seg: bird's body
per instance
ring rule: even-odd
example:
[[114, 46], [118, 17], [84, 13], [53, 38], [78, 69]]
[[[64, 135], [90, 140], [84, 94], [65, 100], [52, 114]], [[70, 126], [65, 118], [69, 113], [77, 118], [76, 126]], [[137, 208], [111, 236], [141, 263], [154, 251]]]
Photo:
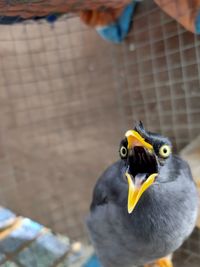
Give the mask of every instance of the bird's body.
[[128, 188], [126, 179], [124, 174], [126, 170], [126, 163], [122, 160], [115, 163], [107, 169], [99, 179], [94, 190], [90, 214], [87, 220], [88, 228], [95, 248], [103, 267], [129, 267], [143, 265], [149, 263], [173, 253], [191, 233], [194, 227], [197, 214], [197, 193], [195, 185], [193, 181], [189, 167], [184, 161], [177, 156], [172, 155], [166, 162], [166, 164], [161, 168], [156, 182], [143, 194], [134, 210], [130, 215], [127, 211], [127, 200]]

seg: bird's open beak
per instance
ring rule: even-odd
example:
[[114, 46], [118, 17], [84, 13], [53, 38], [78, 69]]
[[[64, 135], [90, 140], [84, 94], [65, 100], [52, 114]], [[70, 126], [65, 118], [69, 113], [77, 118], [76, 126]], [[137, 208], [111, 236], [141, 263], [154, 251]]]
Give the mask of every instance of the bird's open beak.
[[[146, 174], [136, 175], [134, 178], [130, 173], [126, 172], [125, 174], [127, 178], [128, 186], [128, 214], [132, 213], [134, 209], [142, 195], [154, 182], [158, 174], [157, 173], [153, 173], [149, 175], [150, 176], [146, 178]], [[125, 135], [127, 139], [128, 143], [128, 149], [132, 149], [136, 146], [140, 146], [146, 148], [149, 153], [152, 153], [153, 149], [152, 145], [145, 141], [143, 137], [137, 132], [133, 130], [128, 130]]]

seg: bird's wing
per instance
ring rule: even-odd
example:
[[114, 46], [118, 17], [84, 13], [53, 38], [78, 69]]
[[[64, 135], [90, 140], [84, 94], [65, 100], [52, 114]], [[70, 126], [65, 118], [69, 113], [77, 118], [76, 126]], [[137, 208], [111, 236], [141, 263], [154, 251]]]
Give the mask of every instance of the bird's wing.
[[116, 178], [120, 175], [120, 173], [122, 162], [120, 161], [118, 161], [108, 168], [105, 171], [102, 175], [98, 180], [94, 189], [93, 193], [93, 197], [91, 205], [91, 210], [92, 210], [97, 206], [104, 205], [108, 203], [109, 201], [113, 199], [114, 190], [113, 185], [115, 185], [116, 184], [112, 182], [115, 180], [116, 182]]
[[108, 192], [107, 194], [106, 185], [105, 187], [104, 183], [100, 182], [102, 180], [99, 180], [96, 185], [94, 189], [93, 194], [92, 202], [90, 208], [92, 210], [96, 208], [97, 206], [104, 205], [108, 203]]

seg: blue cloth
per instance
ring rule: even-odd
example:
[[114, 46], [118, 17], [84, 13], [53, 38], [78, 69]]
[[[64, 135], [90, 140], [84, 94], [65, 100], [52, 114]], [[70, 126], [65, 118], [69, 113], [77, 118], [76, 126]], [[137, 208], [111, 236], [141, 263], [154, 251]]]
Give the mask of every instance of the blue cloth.
[[97, 31], [100, 36], [106, 40], [115, 43], [121, 43], [125, 38], [129, 32], [132, 22], [133, 14], [135, 10], [135, 8], [137, 4], [137, 0], [133, 0], [131, 4], [127, 5], [121, 15], [116, 22], [113, 23], [107, 26], [96, 28]]
[[23, 22], [25, 19], [23, 19], [18, 16], [8, 17], [10, 16], [0, 16], [0, 25], [11, 25], [17, 23]]
[[23, 218], [22, 224], [20, 227], [12, 231], [9, 236], [1, 240], [0, 241], [0, 251], [6, 253], [12, 253], [14, 252], [28, 242], [36, 238], [37, 236], [43, 228], [43, 226], [27, 218], [25, 218], [24, 220]]
[[53, 24], [53, 23], [57, 21], [57, 20], [60, 16], [60, 14], [50, 14], [50, 15], [39, 17], [35, 16], [33, 17], [28, 19], [22, 18], [19, 16], [15, 16], [11, 17], [7, 16], [0, 16], [0, 25], [10, 25], [18, 23], [21, 23], [28, 20], [33, 20], [38, 21], [42, 19], [44, 19], [48, 22]]
[[99, 261], [97, 257], [95, 256], [97, 255], [93, 255], [83, 267], [102, 267], [102, 266]]
[[10, 225], [12, 222], [16, 217], [16, 215], [12, 212], [9, 210], [2, 207], [0, 207], [0, 230]]
[[58, 239], [58, 237], [52, 234], [47, 232], [42, 235], [38, 238], [29, 246], [24, 249], [17, 254], [15, 258], [22, 266], [33, 267], [37, 267], [35, 266], [42, 267], [52, 267], [57, 260], [64, 256], [66, 252], [70, 251], [69, 243], [64, 241], [65, 240]]
[[196, 19], [195, 23], [196, 33], [199, 34], [200, 34], [200, 11], [199, 11], [197, 16]]
[[47, 22], [52, 23], [52, 24], [55, 23], [62, 14], [56, 13], [52, 14], [51, 14], [46, 17]]

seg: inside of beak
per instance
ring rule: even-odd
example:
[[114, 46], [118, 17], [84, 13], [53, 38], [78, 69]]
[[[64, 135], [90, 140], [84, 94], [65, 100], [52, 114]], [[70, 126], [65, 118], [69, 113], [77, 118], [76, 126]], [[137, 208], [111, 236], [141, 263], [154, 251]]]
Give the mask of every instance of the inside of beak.
[[127, 178], [128, 186], [128, 201], [127, 205], [128, 211], [129, 214], [133, 212], [134, 209], [142, 195], [154, 182], [156, 178], [157, 174], [158, 173], [155, 173], [151, 174], [146, 180], [146, 174], [139, 174], [135, 176], [134, 182], [133, 183], [133, 178], [127, 171], [125, 174]]
[[135, 146], [142, 146], [149, 150], [153, 150], [153, 149], [152, 145], [145, 141], [145, 140], [137, 131], [133, 130], [128, 130], [130, 131], [127, 131], [125, 135], [127, 139], [128, 143], [128, 149], [130, 149], [134, 147]]

